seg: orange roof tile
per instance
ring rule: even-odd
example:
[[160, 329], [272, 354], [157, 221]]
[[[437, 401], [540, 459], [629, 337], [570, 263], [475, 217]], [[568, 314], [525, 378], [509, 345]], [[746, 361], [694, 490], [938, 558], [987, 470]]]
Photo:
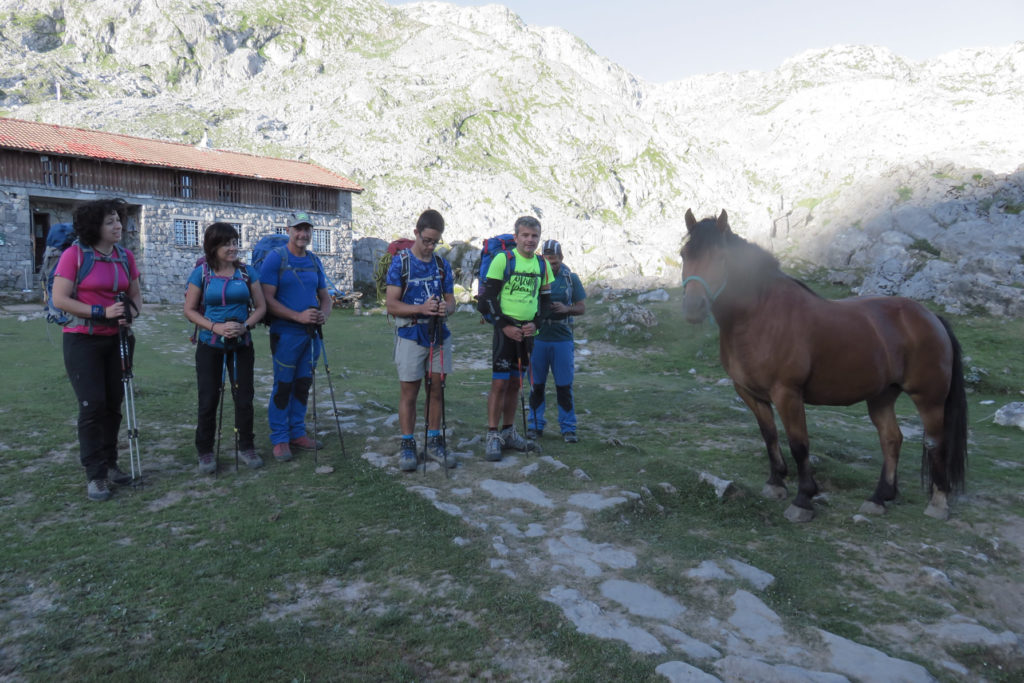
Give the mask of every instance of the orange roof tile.
[[334, 188], [358, 193], [364, 190], [348, 179], [316, 165], [298, 161], [272, 158], [118, 134], [0, 117], [0, 147], [35, 152], [56, 154], [157, 167], [170, 168]]

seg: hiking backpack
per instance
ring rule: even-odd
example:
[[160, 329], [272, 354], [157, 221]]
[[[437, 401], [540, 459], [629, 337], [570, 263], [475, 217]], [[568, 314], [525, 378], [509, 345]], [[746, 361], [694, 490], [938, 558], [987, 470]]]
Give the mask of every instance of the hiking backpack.
[[[110, 256], [97, 255], [93, 248], [79, 244], [71, 223], [60, 223], [52, 226], [47, 236], [46, 247], [41, 268], [43, 295], [47, 310], [46, 321], [64, 326], [75, 323], [78, 318], [54, 306], [52, 299], [52, 290], [55, 271], [63, 252], [75, 244], [79, 247], [81, 255], [72, 289], [72, 296], [75, 297], [79, 285], [91, 271], [96, 261], [104, 261], [121, 265], [125, 271], [127, 282], [131, 283], [131, 277], [126, 250], [118, 244], [113, 244], [113, 250]], [[89, 319], [88, 324], [91, 332], [93, 322]]]
[[[503, 277], [503, 282], [508, 282], [515, 269], [515, 234], [506, 233], [485, 239], [480, 254], [480, 265], [478, 271], [478, 289], [476, 297], [479, 305], [484, 292], [487, 274], [494, 257], [499, 253], [506, 253], [506, 264]], [[546, 275], [547, 262], [537, 254], [540, 262], [539, 266], [541, 282], [542, 284]], [[483, 321], [489, 323], [494, 323], [493, 317], [488, 313], [482, 313]]]
[[[210, 280], [214, 277], [212, 269], [209, 268], [205, 255], [201, 255], [195, 262], [195, 267], [202, 266], [202, 284], [200, 288], [200, 295], [198, 311], [201, 315], [205, 315], [206, 307], [205, 299]], [[250, 285], [250, 279], [246, 265], [243, 263], [238, 269], [241, 274], [241, 280], [245, 283], [247, 287]], [[194, 344], [198, 343], [199, 330], [197, 323], [189, 340]], [[222, 290], [222, 302], [223, 302], [226, 290], [227, 281]], [[249, 310], [252, 311], [252, 301], [250, 296], [249, 306]]]
[[[262, 272], [263, 263], [271, 252], [278, 252], [281, 257], [278, 278], [279, 283], [283, 273], [288, 270], [297, 272], [307, 270], [307, 268], [295, 268], [290, 265], [287, 248], [288, 236], [284, 234], [270, 234], [261, 237], [252, 249], [252, 266], [259, 276]], [[327, 277], [320, 259], [313, 251], [306, 251], [311, 256], [316, 268], [324, 277], [329, 289], [333, 287]], [[269, 326], [274, 322], [274, 316], [270, 313], [269, 307], [262, 320], [263, 324]]]
[[401, 238], [390, 242], [385, 251], [376, 262], [373, 274], [378, 302], [384, 304], [386, 300], [386, 277], [394, 256], [400, 253], [404, 253], [402, 267], [402, 296], [404, 296], [409, 270], [406, 250], [413, 246], [414, 240], [407, 238]]

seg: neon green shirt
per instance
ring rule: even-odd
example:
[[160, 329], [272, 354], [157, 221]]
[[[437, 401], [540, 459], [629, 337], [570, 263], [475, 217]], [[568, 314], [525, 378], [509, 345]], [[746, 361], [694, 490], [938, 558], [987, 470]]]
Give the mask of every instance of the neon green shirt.
[[[539, 290], [553, 281], [550, 265], [544, 264], [544, 282], [541, 282], [540, 258], [535, 254], [529, 258], [523, 256], [516, 248], [513, 261], [514, 270], [500, 293], [499, 302], [502, 314], [515, 320], [524, 322], [531, 321], [536, 317], [539, 307]], [[487, 279], [503, 280], [507, 258], [505, 252], [496, 254], [489, 267], [486, 275]]]

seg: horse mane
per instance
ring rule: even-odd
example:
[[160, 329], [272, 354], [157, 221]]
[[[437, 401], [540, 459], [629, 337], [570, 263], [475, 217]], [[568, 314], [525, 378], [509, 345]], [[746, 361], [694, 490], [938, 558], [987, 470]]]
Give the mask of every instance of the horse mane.
[[734, 285], [740, 285], [748, 291], [759, 291], [770, 282], [778, 278], [785, 278], [794, 282], [808, 292], [820, 298], [806, 283], [783, 272], [779, 262], [767, 249], [748, 241], [731, 230], [724, 232], [718, 228], [715, 218], [705, 218], [696, 224], [682, 247], [680, 254], [682, 258], [698, 258], [712, 249], [723, 249], [731, 252], [730, 265], [730, 281]]

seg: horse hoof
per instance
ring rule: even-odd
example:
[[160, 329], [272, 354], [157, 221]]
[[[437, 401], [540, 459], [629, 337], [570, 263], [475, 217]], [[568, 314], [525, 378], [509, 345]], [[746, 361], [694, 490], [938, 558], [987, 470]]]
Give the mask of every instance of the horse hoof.
[[799, 507], [795, 505], [790, 505], [784, 513], [785, 518], [791, 522], [800, 523], [810, 522], [814, 516], [813, 510]]
[[929, 503], [924, 513], [925, 515], [941, 521], [946, 521], [949, 519], [950, 515], [948, 507], [942, 507], [930, 504]]
[[867, 515], [884, 515], [887, 510], [885, 506], [869, 500], [867, 500], [860, 506], [859, 513]]
[[785, 486], [779, 486], [766, 483], [761, 492], [762, 497], [775, 500], [784, 500], [788, 495], [788, 491]]

